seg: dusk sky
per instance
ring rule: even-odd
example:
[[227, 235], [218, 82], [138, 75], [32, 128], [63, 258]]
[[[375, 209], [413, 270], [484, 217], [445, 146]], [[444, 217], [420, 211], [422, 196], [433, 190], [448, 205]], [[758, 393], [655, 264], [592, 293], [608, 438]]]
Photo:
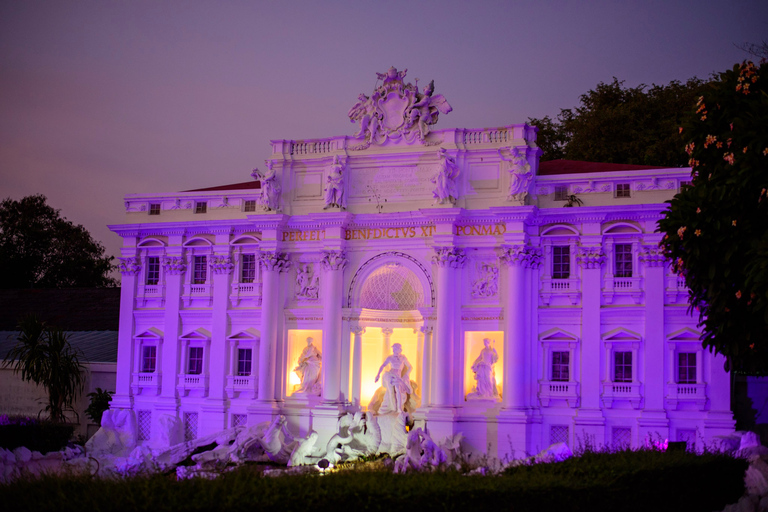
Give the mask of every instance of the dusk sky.
[[140, 1], [5, 1], [0, 4], [0, 199], [41, 193], [70, 220], [83, 225], [116, 256], [122, 241], [105, 226], [124, 221], [123, 196], [129, 193], [171, 192], [245, 181], [270, 153], [269, 140], [315, 138], [356, 133], [346, 114], [360, 93], [371, 94], [378, 73], [392, 66], [409, 69], [406, 81], [435, 82], [436, 93], [443, 94], [454, 108], [435, 128], [478, 128], [519, 123], [576, 106], [580, 95], [615, 76], [630, 86], [707, 77], [749, 57], [734, 45], [768, 40], [768, 1], [514, 1], [374, 2]]

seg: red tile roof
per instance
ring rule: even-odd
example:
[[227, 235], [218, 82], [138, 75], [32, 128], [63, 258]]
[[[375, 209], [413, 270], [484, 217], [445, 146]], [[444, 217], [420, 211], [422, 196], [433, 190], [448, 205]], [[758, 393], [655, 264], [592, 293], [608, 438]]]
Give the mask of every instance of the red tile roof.
[[663, 167], [643, 165], [622, 164], [590, 162], [583, 161], [565, 160], [555, 160], [540, 162], [538, 175], [574, 174], [600, 172], [615, 172], [652, 169], [663, 169], [669, 167]]
[[204, 188], [182, 191], [185, 192], [210, 191], [238, 190], [256, 189], [260, 189], [260, 181], [250, 181], [248, 182], [244, 182], [226, 185]]

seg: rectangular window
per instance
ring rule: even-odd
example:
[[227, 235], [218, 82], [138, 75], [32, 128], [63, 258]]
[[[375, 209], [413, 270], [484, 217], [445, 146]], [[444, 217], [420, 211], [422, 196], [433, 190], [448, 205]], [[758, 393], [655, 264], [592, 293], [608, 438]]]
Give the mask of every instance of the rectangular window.
[[207, 279], [207, 256], [194, 256], [194, 265], [193, 280], [192, 284], [205, 284]]
[[240, 283], [253, 283], [255, 279], [256, 265], [256, 259], [254, 254], [243, 254], [241, 261], [241, 276]]
[[627, 278], [632, 277], [632, 244], [616, 244], [614, 248], [615, 270], [615, 277]]
[[694, 384], [697, 382], [696, 375], [696, 353], [678, 353], [678, 363], [677, 382], [680, 384]]
[[196, 202], [195, 203], [195, 214], [203, 214], [207, 212], [207, 202], [202, 201], [198, 201]]
[[555, 185], [554, 200], [557, 201], [568, 201], [568, 187], [564, 185]]
[[552, 425], [550, 428], [550, 444], [563, 443], [569, 444], [569, 427], [564, 425]]
[[197, 375], [202, 374], [203, 370], [203, 347], [190, 347], [189, 350], [188, 365], [188, 369], [187, 373], [193, 375]]
[[631, 428], [625, 427], [612, 427], [612, 438], [613, 448], [622, 450], [630, 448], [631, 444]]
[[619, 183], [621, 184], [616, 184], [616, 188], [615, 197], [620, 198], [627, 198], [631, 197], [630, 190], [630, 183]]
[[138, 435], [138, 441], [146, 441], [150, 439], [151, 435], [151, 411], [145, 410], [137, 411]]
[[184, 418], [184, 433], [185, 441], [191, 441], [197, 439], [198, 421], [198, 413], [184, 413], [183, 420]]
[[552, 381], [559, 381], [566, 382], [570, 380], [569, 363], [569, 352], [565, 351], [554, 351], [552, 354]]
[[246, 212], [255, 212], [256, 210], [256, 201], [254, 200], [245, 200], [243, 203], [243, 211]]
[[570, 275], [570, 246], [553, 246], [552, 273], [552, 279], [568, 279]]
[[144, 346], [142, 349], [142, 360], [141, 371], [147, 373], [152, 373], [156, 371], [156, 366], [157, 346]]
[[148, 257], [147, 260], [146, 281], [146, 285], [156, 285], [159, 283], [160, 269], [160, 264], [159, 257]]
[[231, 417], [231, 427], [247, 426], [247, 415], [243, 414], [233, 414]]
[[237, 376], [250, 376], [252, 367], [252, 349], [238, 349], [238, 357]]
[[149, 211], [149, 215], [160, 215], [161, 207], [162, 206], [158, 203], [151, 203], [150, 206]]
[[632, 352], [628, 351], [614, 352], [614, 382], [632, 382]]

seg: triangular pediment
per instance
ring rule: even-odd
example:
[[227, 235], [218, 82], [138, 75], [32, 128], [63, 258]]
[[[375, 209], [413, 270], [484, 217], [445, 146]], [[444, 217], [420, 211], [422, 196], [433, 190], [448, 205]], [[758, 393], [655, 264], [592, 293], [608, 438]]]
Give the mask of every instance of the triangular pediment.
[[187, 333], [180, 337], [180, 339], [191, 340], [207, 340], [211, 338], [211, 333], [205, 329], [199, 328], [195, 330]]
[[153, 327], [148, 329], [140, 334], [135, 335], [135, 339], [163, 339], [163, 332], [156, 328]]
[[540, 341], [553, 342], [578, 342], [578, 337], [568, 332], [561, 329], [555, 328], [541, 333], [539, 337]]
[[602, 339], [605, 341], [617, 341], [638, 342], [642, 339], [641, 335], [637, 333], [624, 328], [617, 328], [603, 334]]
[[249, 328], [232, 335], [227, 338], [229, 340], [259, 340], [260, 338], [259, 331], [253, 328]]
[[686, 327], [670, 334], [667, 338], [670, 341], [689, 341], [700, 342], [701, 332], [694, 329]]

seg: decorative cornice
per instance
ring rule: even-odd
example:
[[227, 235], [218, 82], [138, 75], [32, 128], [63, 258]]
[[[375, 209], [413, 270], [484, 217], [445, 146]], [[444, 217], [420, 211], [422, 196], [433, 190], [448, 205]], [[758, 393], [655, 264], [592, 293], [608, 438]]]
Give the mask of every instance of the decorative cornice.
[[321, 263], [324, 270], [343, 270], [348, 263], [345, 251], [331, 251], [327, 250], [323, 252], [323, 256], [321, 260]]
[[576, 259], [577, 263], [581, 265], [583, 268], [590, 269], [600, 268], [603, 263], [605, 262], [606, 258], [604, 253], [600, 247], [580, 247]]
[[231, 274], [234, 267], [234, 264], [231, 257], [219, 255], [215, 255], [210, 258], [209, 266], [214, 274]]
[[458, 268], [463, 268], [467, 258], [464, 250], [459, 248], [445, 247], [434, 247], [435, 253], [432, 259], [433, 263], [441, 267]]
[[282, 253], [274, 251], [263, 251], [259, 253], [259, 260], [263, 268], [266, 270], [281, 272], [285, 272], [289, 270], [291, 264], [286, 253]]
[[162, 258], [162, 265], [165, 272], [169, 274], [181, 274], [185, 272], [186, 268], [186, 264], [183, 258], [174, 256], [170, 257], [167, 256]]
[[121, 274], [126, 275], [136, 275], [140, 272], [141, 268], [140, 260], [138, 258], [128, 257], [123, 257], [119, 258], [120, 262], [118, 268]]

